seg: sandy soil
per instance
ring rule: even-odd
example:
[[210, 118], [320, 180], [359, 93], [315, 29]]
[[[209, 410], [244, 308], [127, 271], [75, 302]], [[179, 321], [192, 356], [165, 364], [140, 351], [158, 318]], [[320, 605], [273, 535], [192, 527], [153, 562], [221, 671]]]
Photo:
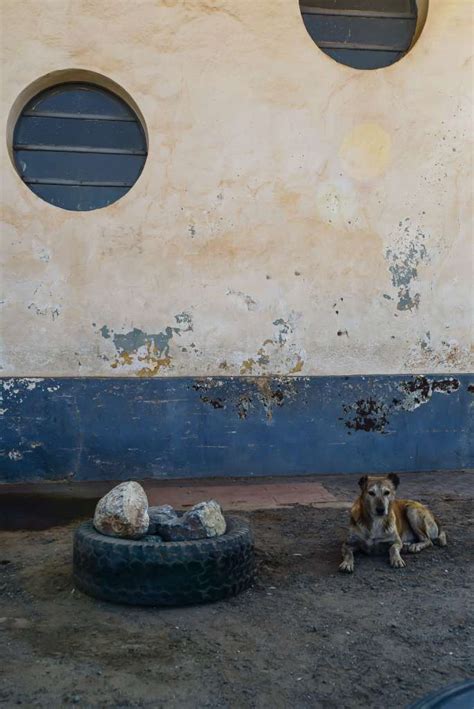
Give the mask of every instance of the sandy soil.
[[314, 509], [305, 507], [245, 513], [255, 529], [259, 569], [256, 587], [234, 599], [207, 606], [165, 610], [122, 607], [95, 601], [74, 590], [71, 578], [71, 537], [74, 524], [43, 531], [0, 532], [0, 703], [5, 706], [48, 707], [162, 707], [191, 708], [316, 707], [333, 708], [371, 707], [395, 709], [442, 685], [474, 675], [472, 635], [473, 546], [472, 501], [468, 496], [437, 491], [429, 496], [431, 506], [444, 522], [450, 539], [447, 549], [433, 548], [409, 557], [407, 569], [392, 570], [384, 557], [362, 557], [352, 577], [336, 572], [348, 512], [343, 509]]

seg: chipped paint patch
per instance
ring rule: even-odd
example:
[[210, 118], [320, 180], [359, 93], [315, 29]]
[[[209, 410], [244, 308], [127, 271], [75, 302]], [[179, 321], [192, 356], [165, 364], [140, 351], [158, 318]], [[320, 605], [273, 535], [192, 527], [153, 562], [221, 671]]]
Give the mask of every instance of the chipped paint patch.
[[386, 250], [385, 257], [389, 264], [388, 268], [391, 274], [392, 283], [397, 292], [398, 301], [397, 306], [398, 311], [410, 311], [419, 307], [420, 299], [420, 293], [415, 291], [415, 282], [418, 276], [418, 269], [423, 262], [429, 261], [429, 256], [424, 242], [426, 237], [421, 227], [412, 224], [409, 217], [399, 222], [397, 235], [394, 240], [394, 245]]
[[13, 461], [19, 461], [23, 459], [23, 454], [18, 450], [13, 449], [8, 452], [8, 458]]
[[[140, 379], [136, 377], [80, 378], [53, 378], [11, 386], [11, 393], [22, 388], [24, 397], [13, 394], [1, 429], [4, 447], [0, 478], [4, 482], [61, 479], [110, 479], [111, 469], [117, 479], [252, 475], [303, 474], [402, 470], [407, 471], [473, 467], [469, 417], [474, 387], [472, 376], [461, 374], [451, 377], [432, 374], [421, 377], [412, 376], [296, 377], [163, 377]], [[114, 431], [128, 430], [126, 437], [114, 435]], [[57, 432], [57, 421], [61, 421], [61, 436]]]
[[292, 312], [287, 319], [278, 318], [273, 321], [275, 331], [272, 337], [265, 339], [255, 354], [240, 362], [240, 375], [265, 375], [270, 368], [273, 374], [281, 368], [281, 375], [297, 373], [302, 371], [306, 357], [304, 350], [298, 350], [295, 343], [291, 341], [294, 335], [297, 324], [301, 317], [299, 313]]
[[455, 338], [447, 339], [441, 339], [432, 337], [429, 331], [418, 340], [416, 346], [411, 349], [407, 358], [407, 366], [413, 370], [421, 369], [425, 370], [435, 370], [440, 367], [452, 371], [472, 370], [471, 351], [469, 346], [461, 345]]
[[[234, 392], [231, 388], [225, 388], [226, 394], [221, 393], [226, 380], [212, 379], [197, 380], [191, 387], [200, 394], [201, 401], [215, 409], [222, 409], [229, 408], [235, 411], [240, 419], [246, 419], [251, 411], [257, 412], [261, 406], [268, 422], [272, 422], [274, 409], [282, 406], [286, 403], [296, 399], [297, 391], [294, 378], [290, 377], [273, 378], [267, 377], [252, 377], [247, 380], [244, 392], [240, 389]], [[306, 383], [306, 379], [300, 380]]]
[[369, 397], [365, 399], [360, 399], [351, 404], [346, 404], [342, 406], [344, 414], [350, 418], [341, 417], [346, 427], [357, 431], [361, 431], [385, 433], [391, 417], [402, 411], [412, 412], [430, 401], [433, 395], [437, 393], [447, 395], [457, 392], [461, 385], [460, 380], [453, 377], [438, 379], [431, 379], [424, 376], [415, 376], [413, 379], [402, 381], [396, 386], [401, 396], [394, 396], [390, 399], [382, 393], [379, 397]]
[[240, 419], [246, 419], [249, 413], [253, 407], [252, 398], [247, 395], [240, 395], [237, 402], [236, 407], [237, 413]]
[[357, 431], [376, 432], [384, 433], [386, 427], [389, 422], [389, 409], [385, 403], [377, 401], [374, 397], [365, 399], [360, 399], [353, 404], [347, 405], [343, 405], [343, 412], [350, 417], [344, 421], [345, 426], [350, 429]]
[[192, 318], [190, 314], [184, 311], [175, 316], [176, 322], [180, 325], [187, 325], [187, 327], [180, 330], [181, 332], [185, 332], [192, 331], [193, 327]]
[[281, 379], [275, 387], [275, 382], [266, 377], [262, 377], [255, 380], [255, 384], [258, 392], [258, 399], [264, 409], [267, 420], [272, 421], [274, 408], [283, 406], [285, 402], [296, 397], [296, 391], [294, 383], [291, 379]]
[[38, 239], [33, 239], [32, 244], [32, 251], [36, 258], [40, 261], [44, 263], [48, 263], [51, 258], [51, 254], [41, 241], [37, 240]]
[[423, 376], [419, 376], [411, 380], [400, 384], [399, 388], [403, 395], [401, 400], [394, 400], [393, 403], [396, 408], [400, 408], [406, 411], [413, 411], [422, 405], [428, 403], [434, 393], [451, 394], [459, 389], [460, 383], [458, 379], [451, 377], [443, 379], [432, 380]]
[[257, 310], [257, 303], [250, 295], [246, 294], [241, 291], [234, 290], [229, 288], [226, 292], [226, 296], [234, 296], [243, 303], [248, 311], [253, 311]]
[[1, 401], [7, 403], [15, 401], [20, 403], [23, 401], [27, 392], [35, 390], [38, 385], [45, 380], [42, 378], [9, 378], [7, 379], [2, 379], [2, 394]]
[[35, 389], [38, 384], [44, 381], [44, 378], [37, 378], [32, 377], [28, 378], [11, 378], [3, 380], [2, 381], [4, 389], [8, 391], [13, 389], [17, 394], [21, 389], [25, 389], [31, 391]]
[[[193, 331], [193, 324], [191, 315], [184, 311], [175, 315], [176, 325], [166, 327], [163, 331], [156, 333], [148, 333], [138, 328], [134, 328], [126, 333], [118, 333], [105, 324], [98, 330], [104, 339], [111, 340], [115, 349], [115, 356], [110, 366], [114, 369], [123, 368], [128, 368], [140, 377], [151, 377], [156, 375], [163, 369], [172, 367], [171, 342], [174, 337]], [[196, 350], [194, 343], [188, 345], [192, 350]], [[180, 351], [188, 351], [183, 346]]]
[[304, 366], [304, 361], [299, 354], [298, 356], [297, 354], [297, 359], [296, 363], [290, 371], [291, 374], [293, 374], [301, 372]]
[[202, 402], [203, 400], [203, 403], [207, 403], [215, 409], [224, 409], [225, 405], [222, 399], [218, 398], [213, 398], [215, 399], [205, 396], [200, 396]]
[[208, 404], [215, 409], [225, 409], [225, 399], [221, 396], [217, 396], [213, 390], [218, 389], [223, 386], [223, 380], [216, 380], [206, 379], [197, 381], [192, 386], [193, 389], [198, 392], [207, 392], [205, 393], [200, 393], [200, 400], [204, 403]]

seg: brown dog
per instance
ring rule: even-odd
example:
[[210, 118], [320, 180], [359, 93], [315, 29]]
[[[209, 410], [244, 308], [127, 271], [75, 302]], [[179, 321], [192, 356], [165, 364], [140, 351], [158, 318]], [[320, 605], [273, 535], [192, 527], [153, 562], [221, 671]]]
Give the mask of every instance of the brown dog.
[[343, 560], [339, 567], [341, 571], [351, 573], [354, 569], [354, 552], [376, 553], [388, 549], [391, 567], [404, 568], [406, 564], [400, 555], [403, 548], [412, 553], [418, 553], [435, 542], [441, 546], [447, 546], [446, 533], [440, 529], [440, 525], [428, 508], [420, 503], [410, 500], [395, 500], [395, 493], [400, 481], [396, 474], [390, 474], [385, 477], [371, 477], [364, 475], [359, 481], [361, 492], [351, 509], [351, 515], [349, 535], [342, 547]]

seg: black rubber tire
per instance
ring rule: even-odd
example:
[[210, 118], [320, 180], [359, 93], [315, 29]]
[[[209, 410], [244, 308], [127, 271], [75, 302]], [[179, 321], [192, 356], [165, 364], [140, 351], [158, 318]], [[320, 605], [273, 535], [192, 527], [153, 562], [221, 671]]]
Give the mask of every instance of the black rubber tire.
[[471, 709], [474, 705], [474, 679], [468, 679], [463, 682], [452, 684], [428, 695], [410, 706], [408, 709]]
[[227, 529], [225, 534], [216, 538], [179, 542], [163, 542], [156, 536], [147, 536], [140, 540], [128, 540], [105, 536], [96, 532], [91, 521], [84, 523], [76, 529], [74, 537], [73, 566], [75, 586], [80, 590], [99, 599], [123, 604], [157, 606], [177, 606], [215, 601], [235, 595], [249, 587], [254, 579], [255, 568], [253, 535], [247, 522], [237, 517], [226, 517]]

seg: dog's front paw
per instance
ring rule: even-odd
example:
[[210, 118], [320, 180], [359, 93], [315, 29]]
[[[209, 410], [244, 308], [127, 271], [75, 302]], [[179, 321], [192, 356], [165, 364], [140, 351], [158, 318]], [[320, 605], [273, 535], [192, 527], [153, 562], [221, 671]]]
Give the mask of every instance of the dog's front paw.
[[399, 556], [391, 559], [390, 562], [392, 568], [402, 568], [406, 567], [406, 562]]
[[344, 560], [339, 566], [339, 570], [342, 572], [348, 573], [352, 573], [354, 570], [354, 561], [350, 561]]
[[410, 544], [407, 549], [409, 553], [418, 553], [426, 547], [423, 543], [413, 543], [415, 544]]

